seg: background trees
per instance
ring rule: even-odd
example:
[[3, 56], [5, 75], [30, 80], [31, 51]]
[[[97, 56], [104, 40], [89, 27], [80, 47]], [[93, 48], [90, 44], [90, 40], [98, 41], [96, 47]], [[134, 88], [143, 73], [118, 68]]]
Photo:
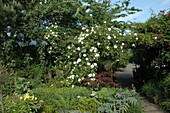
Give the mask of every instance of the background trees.
[[169, 73], [169, 69], [168, 71], [170, 64], [169, 65], [170, 57], [169, 49], [170, 51], [169, 44], [170, 46], [169, 39], [170, 39], [169, 35], [170, 31], [169, 26], [169, 11], [164, 10], [159, 12], [161, 13], [152, 15], [152, 16], [147, 22], [143, 23], [136, 23], [133, 25], [137, 26], [133, 29], [134, 31], [139, 33], [139, 38], [140, 42], [137, 44], [135, 49], [134, 50], [133, 58], [135, 63], [140, 65], [141, 67], [141, 71], [143, 70], [147, 70], [146, 73], [142, 73], [141, 77], [146, 81], [150, 79], [156, 79], [160, 80], [164, 78], [166, 74], [162, 74], [164, 70], [167, 73]]

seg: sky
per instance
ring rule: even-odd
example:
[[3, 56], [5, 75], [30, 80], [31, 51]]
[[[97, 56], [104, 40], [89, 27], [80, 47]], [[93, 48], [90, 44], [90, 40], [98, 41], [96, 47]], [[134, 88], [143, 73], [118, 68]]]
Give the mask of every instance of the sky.
[[169, 9], [170, 11], [170, 0], [133, 0], [129, 1], [131, 2], [130, 6], [134, 6], [134, 7], [142, 10], [144, 11], [138, 12], [135, 14], [127, 16], [129, 17], [121, 18], [117, 19], [123, 21], [129, 21], [127, 20], [138, 22], [144, 22], [149, 19], [150, 16], [151, 18], [151, 8], [154, 12], [154, 13], [158, 14], [160, 10], [162, 10]]

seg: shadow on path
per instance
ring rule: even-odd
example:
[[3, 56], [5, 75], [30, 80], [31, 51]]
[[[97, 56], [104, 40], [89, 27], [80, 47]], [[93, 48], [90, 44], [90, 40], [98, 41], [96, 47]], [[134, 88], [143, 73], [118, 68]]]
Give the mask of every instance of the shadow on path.
[[116, 79], [116, 83], [120, 84], [122, 87], [131, 87], [134, 81], [133, 74], [133, 69], [135, 65], [133, 64], [127, 64], [127, 66], [119, 71], [116, 72], [117, 76], [115, 77]]

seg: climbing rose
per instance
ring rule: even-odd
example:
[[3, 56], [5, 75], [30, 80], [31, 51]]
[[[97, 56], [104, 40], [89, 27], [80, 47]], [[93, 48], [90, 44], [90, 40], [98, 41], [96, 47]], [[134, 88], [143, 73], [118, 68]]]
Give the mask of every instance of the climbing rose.
[[158, 42], [160, 40], [156, 39], [155, 42]]

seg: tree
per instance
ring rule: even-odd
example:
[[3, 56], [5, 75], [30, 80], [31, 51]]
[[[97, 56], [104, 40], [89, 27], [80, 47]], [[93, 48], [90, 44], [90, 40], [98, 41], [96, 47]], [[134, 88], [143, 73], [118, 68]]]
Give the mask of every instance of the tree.
[[147, 22], [143, 23], [135, 23], [132, 25], [136, 26], [132, 28], [134, 32], [138, 32], [139, 36], [138, 35], [139, 41], [136, 46], [137, 47], [133, 49], [134, 53], [134, 57], [133, 58], [135, 63], [141, 66], [140, 69], [141, 71], [146, 70], [145, 73], [143, 71], [141, 77], [145, 80], [154, 79], [158, 79], [159, 80], [164, 78], [166, 76], [161, 73], [164, 71], [168, 71], [169, 73], [170, 59], [170, 49], [169, 47], [170, 43], [169, 39], [170, 40], [169, 34], [170, 34], [170, 29], [169, 23], [170, 23], [169, 19], [170, 17], [169, 13], [170, 14], [169, 10], [165, 10], [163, 11], [161, 10], [159, 14], [153, 14], [152, 16]]

